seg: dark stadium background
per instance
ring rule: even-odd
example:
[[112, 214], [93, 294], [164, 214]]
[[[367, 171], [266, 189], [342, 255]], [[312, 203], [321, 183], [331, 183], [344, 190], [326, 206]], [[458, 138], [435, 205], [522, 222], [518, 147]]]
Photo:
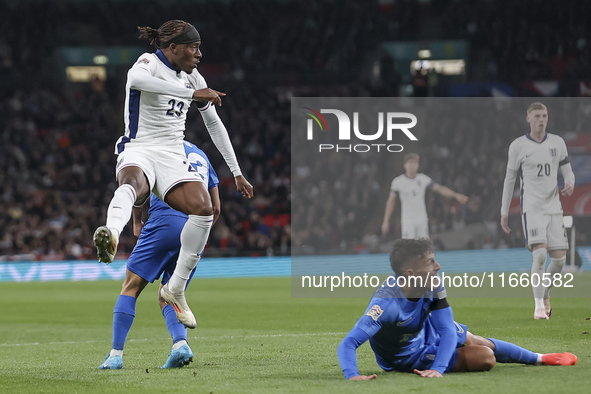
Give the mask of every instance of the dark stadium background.
[[[91, 234], [105, 219], [107, 205], [115, 188], [113, 144], [123, 132], [123, 103], [126, 72], [140, 52], [152, 50], [146, 41], [138, 39], [137, 26], [159, 27], [167, 19], [183, 19], [195, 25], [203, 37], [200, 70], [212, 88], [228, 93], [219, 112], [229, 131], [243, 170], [255, 188], [256, 198], [246, 202], [235, 192], [232, 179], [195, 110], [187, 118], [187, 138], [205, 150], [221, 178], [222, 217], [212, 231], [208, 256], [289, 255], [291, 246], [290, 96], [471, 96], [568, 97], [591, 96], [591, 1], [491, 1], [446, 0], [312, 1], [163, 1], [1, 0], [0, 7], [0, 259], [94, 259]], [[522, 247], [519, 216], [513, 215], [510, 224], [516, 230], [508, 237], [497, 226], [507, 147], [512, 139], [488, 126], [474, 136], [472, 128], [466, 127], [437, 136], [421, 152], [421, 172], [437, 177], [437, 181], [469, 196], [472, 202], [463, 207], [435, 197], [428, 201], [432, 235], [479, 222], [488, 223], [489, 235], [466, 246], [474, 248]], [[322, 253], [355, 252], [371, 249], [369, 244], [390, 242], [396, 234], [386, 240], [376, 236], [380, 224], [367, 220], [378, 210], [382, 214], [390, 180], [401, 173], [401, 163], [390, 169], [376, 169], [371, 177], [382, 189], [352, 208], [357, 213], [347, 217], [349, 231], [330, 237]], [[441, 42], [464, 48], [465, 73], [450, 76], [427, 70], [411, 74], [408, 60], [396, 59], [387, 49], [388, 44], [416, 42], [420, 49], [434, 48]], [[558, 133], [577, 133], [573, 143], [583, 165], [573, 168], [579, 179], [589, 179], [591, 144], [591, 107], [580, 107], [581, 119], [571, 119]], [[87, 82], [71, 82], [64, 71], [69, 66], [105, 66], [106, 79], [92, 78]], [[582, 213], [575, 218], [578, 246], [591, 244], [590, 207], [584, 205]], [[136, 243], [128, 225], [122, 236], [118, 258], [127, 255]], [[576, 183], [579, 190], [591, 192], [591, 184]], [[106, 64], [102, 65], [107, 47], [114, 51]], [[574, 201], [564, 205], [567, 212], [576, 205]]]

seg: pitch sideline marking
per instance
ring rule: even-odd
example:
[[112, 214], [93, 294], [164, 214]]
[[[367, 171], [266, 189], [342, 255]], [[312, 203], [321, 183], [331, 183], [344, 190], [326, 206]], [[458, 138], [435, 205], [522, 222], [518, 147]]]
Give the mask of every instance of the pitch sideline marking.
[[[189, 337], [188, 339], [200, 340], [219, 339], [237, 339], [260, 338], [290, 337], [322, 336], [346, 335], [347, 332], [330, 332], [326, 333], [313, 333], [291, 334], [269, 334], [236, 336], [234, 335], [212, 336], [204, 337]], [[92, 341], [73, 341], [38, 343], [40, 342], [31, 343], [1, 344], [0, 347], [21, 346], [46, 345], [80, 344], [95, 343], [103, 342], [105, 341], [94, 340]], [[129, 339], [125, 342], [135, 342], [152, 341], [171, 340], [168, 336], [167, 338], [153, 338], [133, 339]]]

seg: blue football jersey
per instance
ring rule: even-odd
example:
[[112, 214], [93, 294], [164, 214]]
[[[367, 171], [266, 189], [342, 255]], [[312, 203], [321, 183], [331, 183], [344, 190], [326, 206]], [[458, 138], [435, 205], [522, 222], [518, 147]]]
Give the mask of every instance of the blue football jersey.
[[418, 358], [425, 343], [425, 325], [431, 311], [432, 304], [437, 300], [446, 298], [446, 289], [442, 286], [432, 291], [427, 291], [425, 295], [416, 301], [412, 301], [406, 298], [398, 286], [389, 286], [387, 279], [374, 294], [364, 314], [357, 322], [355, 326], [365, 332], [370, 338], [370, 344], [375, 354], [383, 360], [379, 364], [387, 364], [393, 367], [399, 362], [407, 362], [415, 356]]

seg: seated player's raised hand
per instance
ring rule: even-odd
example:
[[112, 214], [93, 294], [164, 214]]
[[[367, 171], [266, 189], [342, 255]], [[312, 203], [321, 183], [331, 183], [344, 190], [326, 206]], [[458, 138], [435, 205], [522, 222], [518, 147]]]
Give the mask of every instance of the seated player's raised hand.
[[422, 371], [415, 369], [414, 368], [413, 372], [418, 375], [422, 377], [426, 377], [431, 378], [436, 377], [436, 378], [444, 376], [441, 373], [435, 370], [424, 370]]
[[220, 106], [222, 105], [221, 98], [227, 94], [208, 88], [203, 89], [195, 90], [193, 94], [193, 100], [198, 101], [209, 101]]
[[360, 375], [354, 376], [348, 379], [349, 380], [359, 380], [357, 381], [366, 380], [372, 380], [377, 378], [377, 376], [378, 375], [374, 374], [370, 376]]

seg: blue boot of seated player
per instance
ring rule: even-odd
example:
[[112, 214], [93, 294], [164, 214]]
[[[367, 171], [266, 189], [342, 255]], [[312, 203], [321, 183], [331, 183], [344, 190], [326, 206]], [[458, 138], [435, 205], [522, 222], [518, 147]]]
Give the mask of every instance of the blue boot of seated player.
[[161, 368], [165, 369], [168, 368], [181, 368], [186, 365], [192, 362], [193, 358], [193, 352], [185, 341], [181, 341], [185, 343], [177, 348], [173, 347], [165, 364]]
[[98, 369], [121, 369], [123, 365], [122, 361], [122, 357], [118, 355], [114, 355], [114, 356], [107, 355], [105, 358], [105, 362], [100, 365]]

